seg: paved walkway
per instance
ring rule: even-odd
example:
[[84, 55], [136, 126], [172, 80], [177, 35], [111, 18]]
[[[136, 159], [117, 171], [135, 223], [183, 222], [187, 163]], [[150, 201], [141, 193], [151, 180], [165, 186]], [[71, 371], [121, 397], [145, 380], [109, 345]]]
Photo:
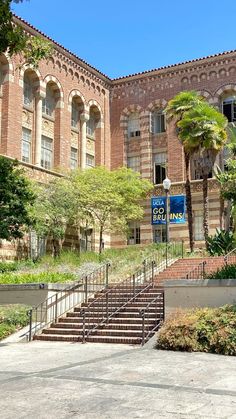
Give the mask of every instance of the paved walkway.
[[179, 353], [140, 348], [122, 345], [52, 343], [36, 341], [29, 344], [23, 343], [0, 344], [0, 419], [38, 419], [91, 418], [95, 419], [106, 418], [178, 418], [185, 419], [204, 418], [236, 419], [236, 358], [200, 353]]

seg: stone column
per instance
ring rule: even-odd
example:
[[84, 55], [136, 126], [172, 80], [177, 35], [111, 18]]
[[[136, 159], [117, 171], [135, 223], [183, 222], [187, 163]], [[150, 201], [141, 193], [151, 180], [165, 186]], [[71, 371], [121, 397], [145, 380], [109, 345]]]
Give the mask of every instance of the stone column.
[[43, 97], [40, 95], [39, 94], [36, 98], [36, 110], [35, 129], [35, 165], [37, 166], [41, 166], [41, 147], [42, 127], [42, 101]]
[[86, 123], [89, 119], [89, 114], [85, 113], [83, 113], [80, 115], [81, 125], [81, 169], [85, 169], [86, 165], [86, 144], [87, 140], [86, 133]]

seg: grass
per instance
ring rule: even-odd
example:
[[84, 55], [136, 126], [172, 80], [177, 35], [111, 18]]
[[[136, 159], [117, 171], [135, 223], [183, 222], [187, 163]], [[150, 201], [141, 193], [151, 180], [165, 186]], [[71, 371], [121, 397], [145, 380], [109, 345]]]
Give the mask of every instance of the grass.
[[[107, 249], [100, 255], [94, 252], [84, 252], [80, 254], [72, 251], [63, 251], [59, 257], [54, 259], [49, 255], [45, 255], [42, 259], [36, 262], [30, 261], [31, 260], [12, 264], [12, 269], [10, 269], [10, 264], [4, 264], [2, 271], [0, 266], [0, 284], [14, 284], [40, 282], [64, 282], [76, 280], [82, 276], [98, 268], [101, 264], [110, 263], [109, 276], [109, 282], [116, 282], [121, 281], [141, 267], [143, 261], [160, 251], [164, 261], [165, 255], [165, 244], [151, 244], [144, 246], [136, 245], [126, 247], [122, 249]], [[179, 247], [175, 248], [174, 253], [175, 257], [179, 251]]]
[[157, 349], [165, 349], [174, 351], [205, 352], [227, 355], [236, 355], [236, 305], [227, 305], [219, 308], [201, 308], [185, 310], [180, 309], [169, 316], [169, 318], [165, 321], [158, 334]]
[[21, 262], [17, 264], [13, 264], [13, 271], [10, 273], [10, 264], [4, 273], [0, 273], [0, 283], [5, 284], [14, 284], [38, 282], [61, 282], [72, 281], [78, 279], [84, 274], [88, 273], [96, 269], [102, 264], [109, 262], [111, 264], [110, 271], [110, 280], [114, 281], [122, 279], [131, 273], [141, 265], [143, 260], [153, 254], [160, 246], [154, 245], [142, 246], [132, 246], [122, 249], [107, 249], [100, 255], [94, 252], [85, 252], [80, 254], [70, 251], [63, 251], [59, 257], [54, 259], [49, 255], [45, 255], [42, 259], [36, 262], [29, 261]]
[[5, 338], [11, 334], [22, 328], [28, 324], [28, 313], [27, 315], [28, 308], [27, 306], [17, 305], [10, 305], [8, 306], [0, 306], [0, 340], [4, 339]]

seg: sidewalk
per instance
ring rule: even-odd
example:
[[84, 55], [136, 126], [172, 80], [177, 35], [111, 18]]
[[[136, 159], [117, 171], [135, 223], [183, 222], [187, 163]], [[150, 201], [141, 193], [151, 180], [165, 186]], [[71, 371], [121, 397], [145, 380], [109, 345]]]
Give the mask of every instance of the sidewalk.
[[123, 345], [51, 343], [36, 341], [29, 344], [23, 343], [0, 344], [0, 419], [38, 419], [91, 418], [95, 419], [106, 418], [179, 418], [183, 419], [202, 418], [236, 419], [236, 358], [200, 353], [184, 353], [160, 351]]

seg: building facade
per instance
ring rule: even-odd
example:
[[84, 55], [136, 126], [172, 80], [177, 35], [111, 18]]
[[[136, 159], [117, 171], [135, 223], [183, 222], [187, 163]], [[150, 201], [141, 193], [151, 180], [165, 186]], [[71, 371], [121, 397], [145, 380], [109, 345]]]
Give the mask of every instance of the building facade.
[[[163, 195], [162, 181], [168, 175], [172, 183], [170, 194], [175, 195], [185, 193], [184, 187], [185, 175], [183, 150], [178, 140], [173, 123], [166, 123], [164, 109], [168, 101], [180, 91], [195, 90], [205, 97], [207, 101], [222, 111], [232, 123], [236, 120], [236, 50], [179, 64], [112, 80], [52, 40], [54, 48], [53, 56], [46, 62], [41, 62], [37, 70], [23, 67], [18, 56], [10, 59], [3, 54], [0, 59], [0, 129], [1, 135], [0, 154], [19, 160], [30, 176], [41, 182], [47, 182], [55, 176], [60, 176], [60, 169], [84, 168], [103, 165], [111, 169], [125, 165], [139, 172], [143, 178], [149, 179], [155, 186], [155, 196]], [[165, 230], [162, 225], [152, 227], [150, 199], [144, 202], [145, 215], [143, 221], [132, 225], [128, 244], [143, 244], [155, 241], [165, 241]], [[202, 222], [202, 180], [198, 179], [193, 160], [191, 168], [195, 240], [200, 243], [203, 239]], [[219, 195], [219, 186], [212, 176], [209, 180], [209, 206], [210, 234], [214, 234], [215, 228], [222, 225]], [[187, 225], [171, 225], [170, 240], [187, 240], [188, 236]], [[128, 242], [123, 237], [106, 237], [105, 246], [122, 246]], [[15, 22], [23, 27], [29, 34], [45, 36], [23, 20], [15, 17]], [[217, 163], [223, 168], [225, 156], [223, 151], [218, 157]]]

